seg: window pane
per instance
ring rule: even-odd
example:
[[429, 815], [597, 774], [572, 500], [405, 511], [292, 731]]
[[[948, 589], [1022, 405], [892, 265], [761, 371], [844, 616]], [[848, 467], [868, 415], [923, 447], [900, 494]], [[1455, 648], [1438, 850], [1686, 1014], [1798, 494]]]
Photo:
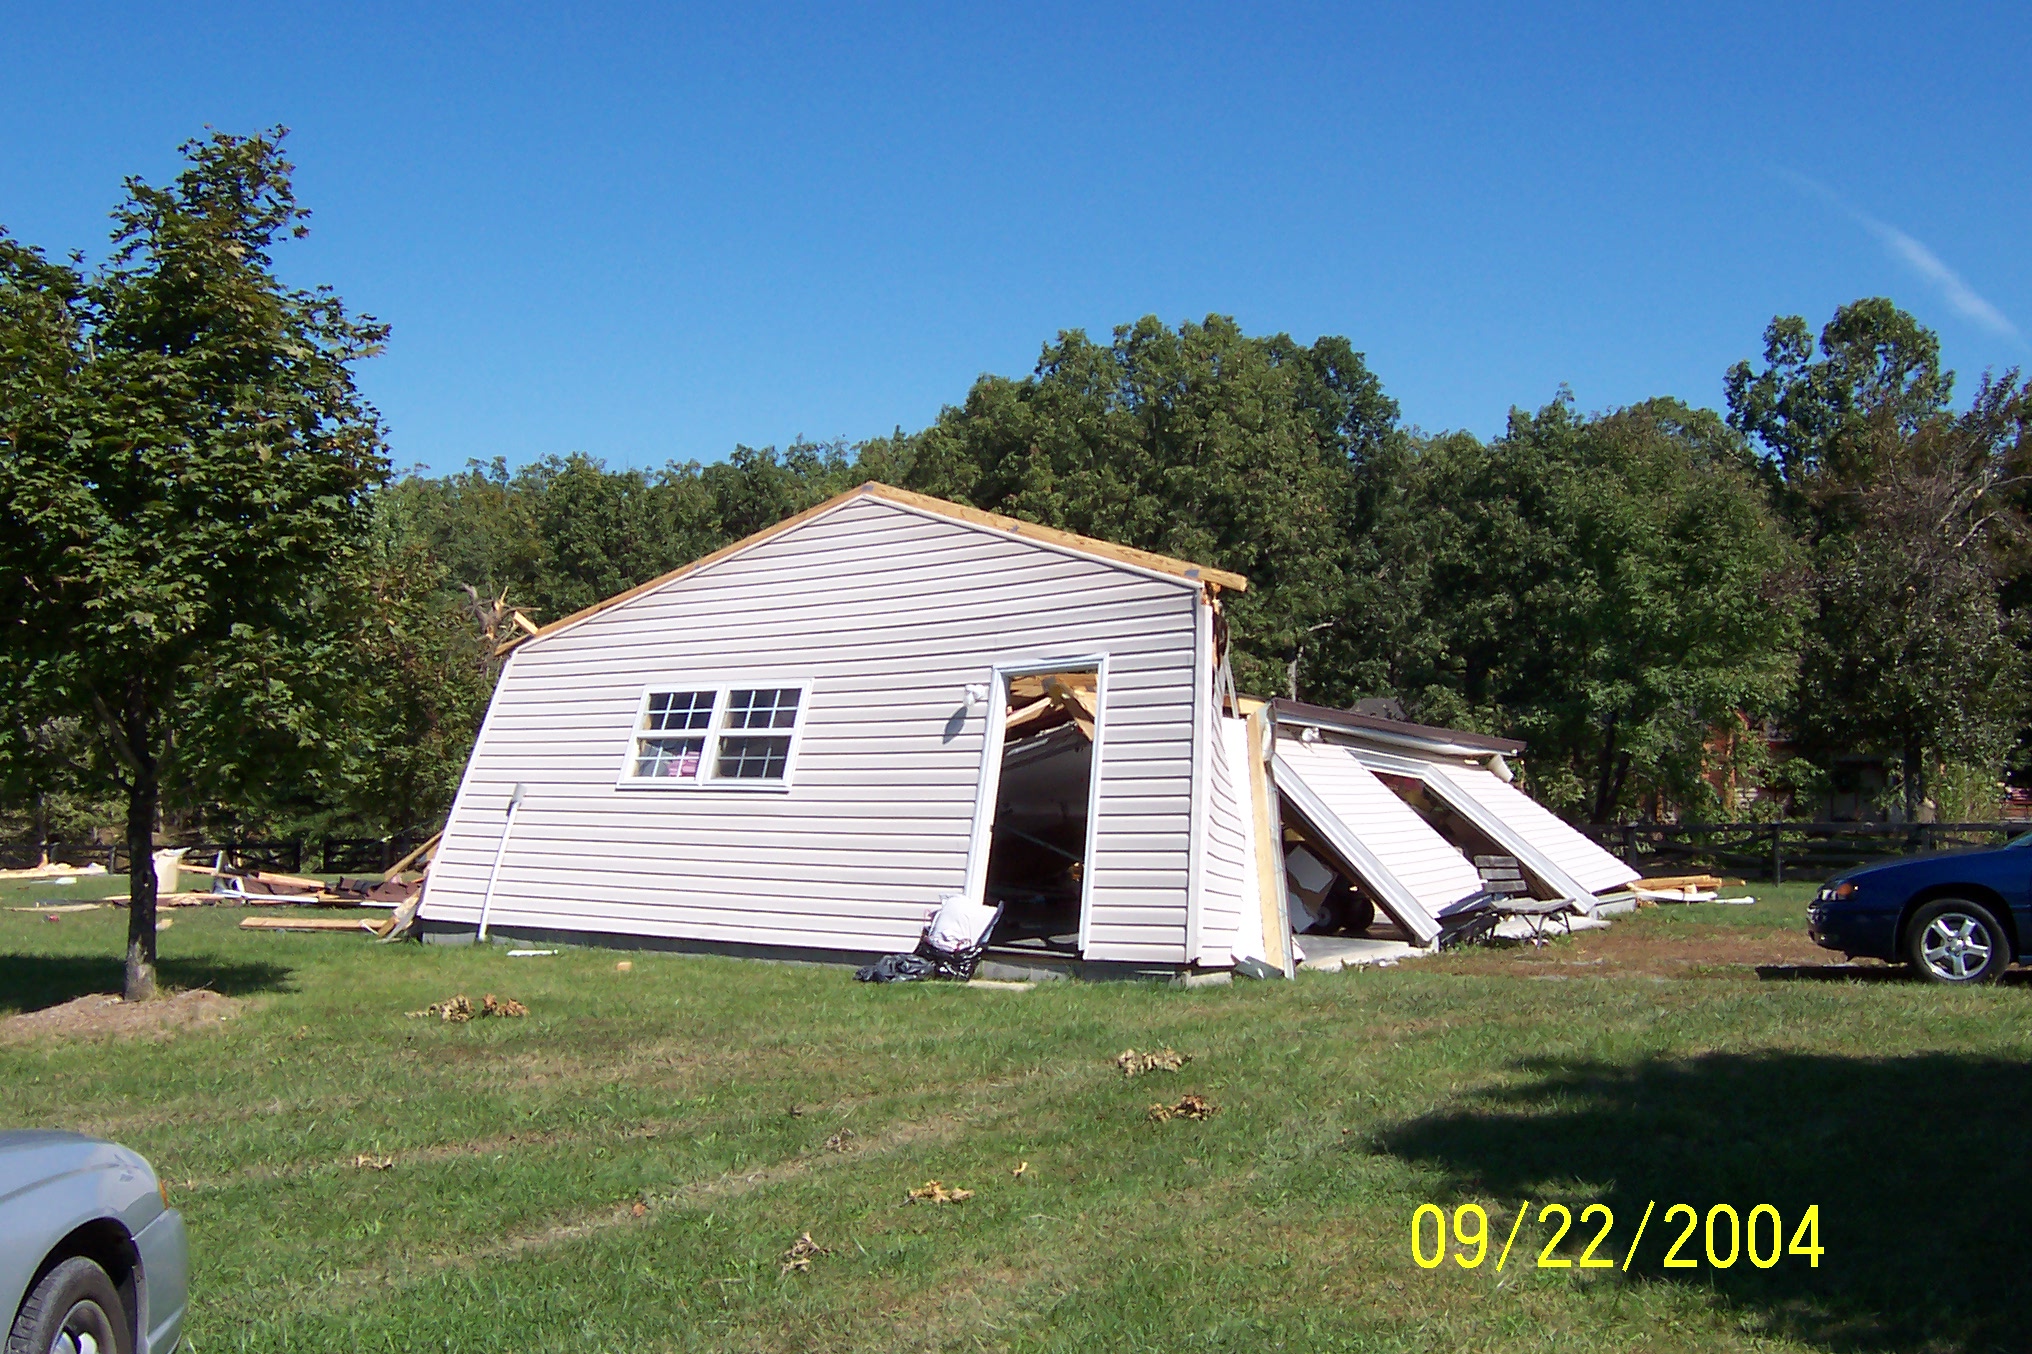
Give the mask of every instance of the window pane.
[[639, 741], [634, 775], [639, 778], [672, 778], [695, 779], [698, 775], [704, 744], [704, 738], [647, 738]]
[[739, 737], [723, 735], [719, 742], [715, 776], [722, 779], [781, 780], [785, 777], [790, 739], [786, 736], [747, 736]]
[[782, 689], [735, 690], [730, 692], [729, 709], [726, 727], [737, 729], [787, 729], [795, 726], [800, 693], [796, 688]]
[[694, 692], [655, 692], [650, 694], [643, 728], [654, 731], [701, 730], [710, 726], [716, 693], [711, 691]]

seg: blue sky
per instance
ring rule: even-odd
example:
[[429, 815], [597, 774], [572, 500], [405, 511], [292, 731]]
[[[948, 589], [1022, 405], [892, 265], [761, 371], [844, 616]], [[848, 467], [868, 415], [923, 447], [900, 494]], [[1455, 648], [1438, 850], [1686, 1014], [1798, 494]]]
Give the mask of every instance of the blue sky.
[[325, 283], [395, 327], [390, 351], [361, 371], [400, 464], [455, 470], [469, 459], [586, 451], [616, 465], [723, 457], [734, 445], [867, 436], [924, 425], [983, 372], [1022, 374], [1059, 329], [1232, 313], [1248, 331], [1348, 335], [1416, 425], [1495, 433], [1511, 405], [1538, 406], [1566, 382], [1589, 410], [1665, 393], [1718, 405], [1724, 367], [1756, 352], [1773, 313], [1804, 313], [1817, 327], [1842, 301], [1889, 294], [1938, 331], [1967, 388], [1982, 368], [2032, 364], [2032, 94], [2032, 11], [2023, 6], [1297, 6], [761, 7], [103, 6], [10, 6], [0, 82], [0, 225], [54, 251], [99, 250], [122, 174], [169, 177], [177, 143], [207, 124], [238, 132], [287, 123], [314, 235], [281, 253], [292, 280]]

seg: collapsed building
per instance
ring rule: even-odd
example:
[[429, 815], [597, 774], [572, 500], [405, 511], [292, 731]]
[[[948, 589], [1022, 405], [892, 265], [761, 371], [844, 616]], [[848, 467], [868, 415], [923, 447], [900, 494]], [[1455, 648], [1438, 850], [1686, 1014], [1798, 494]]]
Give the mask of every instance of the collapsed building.
[[1240, 576], [870, 483], [512, 643], [436, 853], [419, 924], [440, 939], [478, 934], [857, 962], [915, 945], [929, 913], [953, 895], [1001, 907], [990, 953], [1088, 973], [1294, 968], [1327, 930], [1349, 943], [1427, 949], [1469, 899], [1529, 898], [1583, 912], [1636, 875], [1508, 783], [1518, 743], [1236, 692], [1228, 661], [1222, 599], [1248, 587]]

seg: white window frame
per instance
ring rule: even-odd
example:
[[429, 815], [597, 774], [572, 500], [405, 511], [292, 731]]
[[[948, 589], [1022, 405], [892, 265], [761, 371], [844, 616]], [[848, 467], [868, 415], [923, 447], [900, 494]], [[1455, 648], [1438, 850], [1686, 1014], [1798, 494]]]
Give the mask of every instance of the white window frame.
[[[785, 793], [793, 787], [798, 760], [810, 715], [813, 684], [810, 679], [769, 676], [739, 677], [702, 676], [659, 678], [644, 684], [628, 733], [623, 761], [616, 782], [617, 788], [631, 791]], [[784, 774], [780, 779], [748, 779], [720, 778], [716, 774], [721, 736], [772, 736], [788, 732], [789, 739]], [[797, 718], [788, 730], [744, 730], [725, 727], [734, 690], [794, 690], [798, 693]], [[659, 737], [702, 737], [699, 774], [694, 778], [640, 776], [635, 773], [642, 742]], [[713, 697], [712, 717], [705, 730], [660, 732], [644, 727], [653, 697], [677, 692], [710, 693]]]

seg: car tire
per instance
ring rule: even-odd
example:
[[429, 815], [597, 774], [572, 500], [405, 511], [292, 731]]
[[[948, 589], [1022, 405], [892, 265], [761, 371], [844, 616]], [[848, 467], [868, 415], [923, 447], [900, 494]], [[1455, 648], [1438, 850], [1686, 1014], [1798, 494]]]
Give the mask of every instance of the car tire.
[[1938, 899], [1919, 908], [1907, 927], [1905, 954], [1918, 974], [1930, 981], [1951, 985], [1997, 982], [2012, 960], [2009, 936], [1993, 911], [1983, 905], [1959, 899]]
[[16, 1315], [6, 1341], [5, 1354], [49, 1354], [53, 1351], [97, 1349], [98, 1354], [132, 1354], [132, 1341], [126, 1313], [118, 1291], [106, 1271], [90, 1259], [73, 1256], [50, 1270], [35, 1286]]

